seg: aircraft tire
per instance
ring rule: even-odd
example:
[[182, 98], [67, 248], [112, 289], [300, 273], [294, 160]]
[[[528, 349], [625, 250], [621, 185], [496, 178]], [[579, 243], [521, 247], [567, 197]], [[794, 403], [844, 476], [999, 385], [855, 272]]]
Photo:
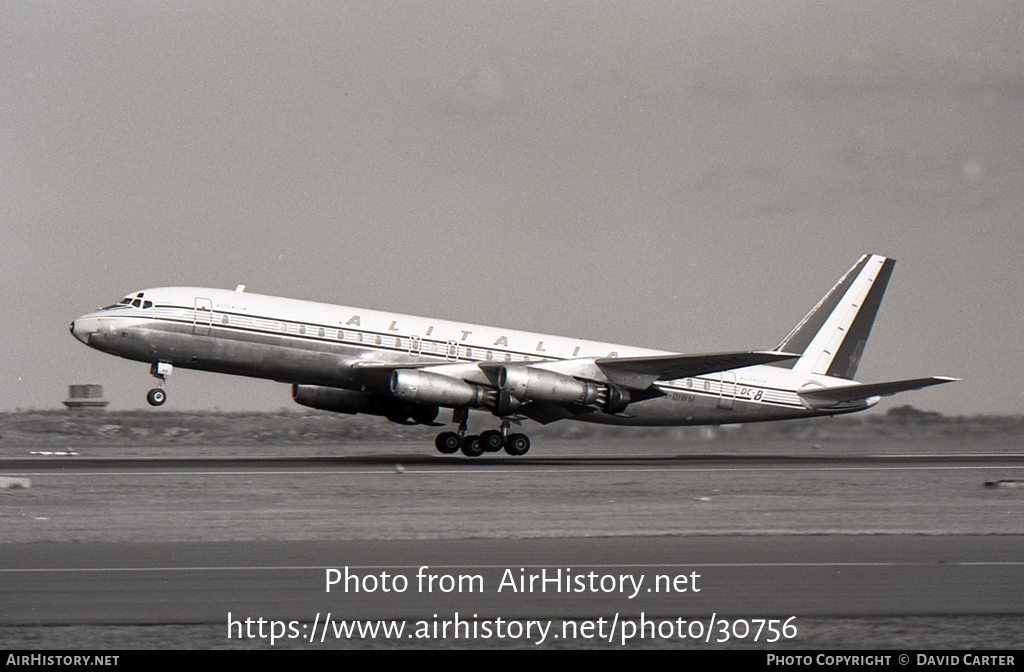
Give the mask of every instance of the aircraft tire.
[[489, 431], [482, 432], [480, 436], [481, 445], [485, 452], [496, 452], [501, 451], [505, 444], [505, 438], [497, 430], [487, 430]]
[[146, 397], [148, 403], [152, 406], [160, 406], [164, 404], [166, 400], [166, 394], [161, 388], [154, 388], [149, 390]]
[[520, 456], [524, 455], [530, 450], [531, 444], [527, 435], [523, 434], [510, 434], [505, 446], [505, 450], [509, 455], [516, 456]]
[[459, 451], [460, 443], [458, 435], [453, 432], [443, 432], [438, 434], [435, 440], [435, 446], [440, 453], [445, 454], [453, 454]]
[[461, 452], [468, 457], [477, 457], [483, 454], [484, 450], [479, 436], [475, 435], [471, 435], [464, 437], [461, 448]]

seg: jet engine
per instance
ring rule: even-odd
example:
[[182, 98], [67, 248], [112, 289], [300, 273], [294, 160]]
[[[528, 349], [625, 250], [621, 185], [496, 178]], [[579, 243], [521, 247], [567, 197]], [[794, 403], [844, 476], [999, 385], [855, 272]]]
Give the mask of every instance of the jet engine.
[[593, 383], [579, 380], [571, 376], [543, 369], [525, 366], [504, 366], [499, 370], [498, 383], [499, 389], [518, 399], [542, 401], [564, 404], [574, 404], [599, 407], [609, 413], [620, 413], [631, 401], [629, 391], [612, 385]]
[[465, 406], [476, 407], [495, 406], [495, 391], [468, 383], [460, 379], [419, 370], [400, 369], [393, 372], [390, 383], [391, 392], [399, 398], [410, 402], [455, 408]]
[[438, 406], [414, 403], [359, 391], [319, 386], [301, 385], [292, 385], [292, 397], [298, 404], [321, 410], [350, 414], [360, 413], [385, 417], [394, 422], [407, 424], [408, 419], [420, 424], [430, 424], [435, 420], [439, 412]]

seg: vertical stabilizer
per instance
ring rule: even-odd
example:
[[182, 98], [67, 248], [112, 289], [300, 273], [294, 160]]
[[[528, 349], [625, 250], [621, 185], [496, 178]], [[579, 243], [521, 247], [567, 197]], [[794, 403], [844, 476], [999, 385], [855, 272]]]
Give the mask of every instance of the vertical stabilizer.
[[850, 379], [854, 377], [896, 260], [879, 255], [866, 254], [846, 273], [774, 350], [802, 354], [794, 362], [777, 364], [798, 371]]

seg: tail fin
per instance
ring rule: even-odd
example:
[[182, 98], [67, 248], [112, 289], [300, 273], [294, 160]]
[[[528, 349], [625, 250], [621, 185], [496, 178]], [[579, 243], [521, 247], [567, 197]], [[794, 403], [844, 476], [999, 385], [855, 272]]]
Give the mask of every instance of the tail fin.
[[774, 364], [799, 371], [848, 379], [853, 379], [896, 260], [877, 255], [864, 254], [774, 350], [778, 351], [800, 353], [801, 357], [793, 361]]

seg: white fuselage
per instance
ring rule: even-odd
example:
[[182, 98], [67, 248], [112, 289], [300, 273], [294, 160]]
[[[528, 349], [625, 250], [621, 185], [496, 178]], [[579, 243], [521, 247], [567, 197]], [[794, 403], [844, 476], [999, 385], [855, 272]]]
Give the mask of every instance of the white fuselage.
[[[378, 365], [418, 368], [484, 386], [495, 384], [486, 364], [528, 365], [599, 383], [610, 382], [594, 359], [610, 357], [647, 357], [674, 354], [668, 352], [508, 329], [212, 288], [170, 287], [141, 290], [144, 300], [107, 307], [77, 318], [71, 326], [74, 336], [91, 347], [132, 360], [267, 379], [293, 384], [332, 387], [388, 396], [388, 376], [378, 371]], [[816, 410], [801, 401], [797, 390], [850, 383], [814, 373], [769, 365], [759, 365], [687, 378], [654, 382], [655, 394], [629, 404], [624, 413], [586, 413], [573, 419], [612, 424], [641, 425], [721, 424], [802, 417], [860, 410], [876, 403], [878, 398], [841, 408]]]

